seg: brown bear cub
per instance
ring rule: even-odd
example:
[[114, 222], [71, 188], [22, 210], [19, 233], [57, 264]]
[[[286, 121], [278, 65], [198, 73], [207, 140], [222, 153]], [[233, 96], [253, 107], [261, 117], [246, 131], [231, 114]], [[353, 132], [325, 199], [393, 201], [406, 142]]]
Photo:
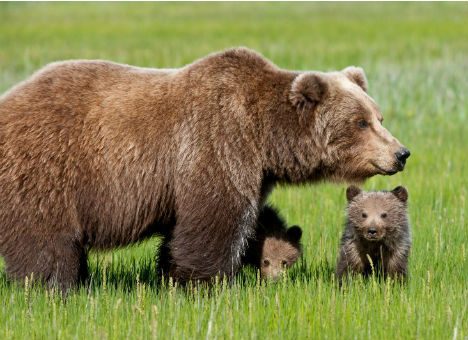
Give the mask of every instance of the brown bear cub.
[[302, 247], [300, 241], [303, 232], [299, 226], [294, 226], [287, 228], [285, 223], [276, 210], [269, 206], [264, 206], [260, 213], [257, 226], [255, 238], [249, 241], [245, 257], [243, 263], [252, 265], [259, 269], [263, 278], [276, 281], [284, 272], [287, 269], [297, 262], [302, 252]]
[[406, 188], [399, 186], [391, 191], [365, 192], [354, 186], [349, 186], [346, 195], [348, 202], [346, 228], [342, 236], [341, 247], [337, 267], [337, 277], [341, 287], [343, 276], [353, 272], [368, 275], [374, 272], [385, 276], [405, 278], [407, 273], [407, 263], [411, 245], [411, 236], [407, 208], [408, 193]]

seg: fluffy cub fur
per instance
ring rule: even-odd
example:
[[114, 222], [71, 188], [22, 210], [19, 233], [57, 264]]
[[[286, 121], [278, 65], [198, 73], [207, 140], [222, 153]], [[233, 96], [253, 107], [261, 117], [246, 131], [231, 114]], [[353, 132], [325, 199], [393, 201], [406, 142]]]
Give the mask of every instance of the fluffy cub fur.
[[406, 188], [399, 186], [391, 191], [365, 192], [354, 186], [349, 186], [346, 194], [348, 202], [346, 228], [343, 234], [337, 268], [337, 277], [341, 285], [344, 276], [349, 273], [371, 274], [373, 266], [375, 272], [393, 277], [400, 276], [405, 279], [407, 273], [407, 264], [411, 246], [411, 236], [408, 217], [407, 206], [408, 193]]
[[249, 242], [244, 264], [251, 264], [260, 269], [262, 277], [275, 280], [283, 274], [285, 270], [295, 264], [301, 255], [302, 249], [300, 241], [302, 234], [302, 229], [298, 226], [287, 227], [284, 221], [276, 210], [270, 206], [264, 206], [260, 213], [255, 238]]

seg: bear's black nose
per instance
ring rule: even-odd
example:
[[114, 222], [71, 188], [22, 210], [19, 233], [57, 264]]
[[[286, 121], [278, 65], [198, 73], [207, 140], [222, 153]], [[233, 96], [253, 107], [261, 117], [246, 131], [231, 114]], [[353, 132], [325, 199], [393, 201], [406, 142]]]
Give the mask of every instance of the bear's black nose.
[[375, 235], [377, 234], [377, 230], [375, 228], [371, 228], [368, 230], [368, 234], [371, 235]]
[[406, 163], [406, 159], [410, 156], [410, 152], [407, 148], [403, 147], [402, 147], [394, 154], [396, 158], [400, 163], [404, 165]]

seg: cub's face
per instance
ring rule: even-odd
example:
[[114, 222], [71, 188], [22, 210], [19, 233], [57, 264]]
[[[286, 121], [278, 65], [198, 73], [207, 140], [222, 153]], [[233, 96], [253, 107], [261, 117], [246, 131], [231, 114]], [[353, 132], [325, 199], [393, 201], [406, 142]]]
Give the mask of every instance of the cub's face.
[[293, 226], [287, 230], [286, 235], [281, 235], [280, 237], [272, 236], [267, 236], [264, 241], [261, 254], [260, 263], [260, 268], [262, 277], [268, 279], [276, 280], [283, 275], [284, 271], [296, 263], [301, 255], [301, 250], [300, 239], [303, 231], [297, 226]]
[[[315, 72], [307, 72], [298, 76], [293, 84], [293, 91], [303, 94], [301, 107], [306, 116], [307, 124], [312, 130], [311, 135], [316, 137], [314, 144], [320, 146], [322, 164], [327, 171], [326, 175], [332, 180], [336, 181], [361, 182], [367, 178], [377, 174], [391, 175], [403, 170], [410, 153], [382, 124], [383, 116], [378, 106], [367, 93], [367, 81], [362, 69], [354, 67], [349, 67], [340, 72], [321, 73]], [[297, 100], [301, 96], [292, 96]]]
[[403, 187], [398, 187], [389, 192], [365, 192], [361, 191], [356, 187], [352, 186], [347, 189], [348, 206], [347, 210], [348, 220], [356, 232], [361, 238], [371, 242], [377, 242], [387, 238], [391, 237], [400, 231], [402, 225], [407, 223], [407, 209], [406, 204], [408, 195], [407, 190]]

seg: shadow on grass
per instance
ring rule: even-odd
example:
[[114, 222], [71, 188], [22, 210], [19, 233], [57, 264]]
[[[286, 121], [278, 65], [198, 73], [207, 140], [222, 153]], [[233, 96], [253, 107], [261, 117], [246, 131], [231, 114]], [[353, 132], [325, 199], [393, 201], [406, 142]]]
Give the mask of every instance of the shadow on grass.
[[[149, 288], [153, 289], [161, 287], [162, 281], [162, 277], [159, 273], [157, 258], [146, 257], [142, 258], [131, 257], [127, 259], [123, 258], [109, 261], [104, 257], [98, 255], [97, 260], [94, 259], [88, 260], [89, 266], [89, 275], [86, 281], [82, 283], [77, 287], [76, 291], [84, 290], [88, 291], [95, 291], [105, 289], [121, 290], [128, 292], [136, 290], [138, 285], [144, 285]], [[18, 288], [23, 289], [25, 285], [23, 281], [11, 279], [6, 273], [4, 268], [0, 268], [0, 287], [7, 289], [14, 289]], [[35, 280], [34, 289], [48, 289], [39, 281]]]
[[[96, 253], [88, 258], [89, 268], [89, 276], [87, 280], [78, 287], [78, 290], [95, 291], [99, 291], [105, 289], [121, 290], [125, 292], [131, 292], [136, 290], [138, 285], [145, 285], [148, 289], [155, 290], [164, 289], [163, 278], [162, 274], [158, 265], [157, 252], [157, 248], [156, 251], [143, 257], [114, 253]], [[309, 264], [305, 258], [301, 258], [292, 268], [287, 271], [287, 279], [292, 282], [308, 282], [320, 280], [324, 282], [334, 282], [334, 277], [335, 263], [331, 264], [326, 260]], [[232, 283], [245, 287], [254, 286], [258, 283], [259, 274], [255, 268], [251, 266], [246, 266], [239, 271], [234, 277]], [[0, 286], [5, 288], [18, 285], [18, 282], [10, 281], [3, 268], [0, 271]]]
[[302, 258], [291, 270], [289, 276], [292, 281], [297, 281], [308, 282], [320, 280], [325, 283], [331, 283], [335, 281], [335, 269], [336, 263], [331, 263], [325, 259], [318, 262], [308, 263], [306, 258]]
[[153, 289], [161, 287], [162, 283], [162, 276], [158, 266], [157, 256], [148, 256], [141, 258], [132, 257], [126, 258], [122, 257], [109, 259], [105, 256], [98, 255], [96, 261], [90, 264], [89, 276], [87, 280], [83, 285], [87, 289], [101, 289], [104, 287], [117, 289], [125, 291], [134, 291], [138, 285], [144, 285], [149, 288]]

